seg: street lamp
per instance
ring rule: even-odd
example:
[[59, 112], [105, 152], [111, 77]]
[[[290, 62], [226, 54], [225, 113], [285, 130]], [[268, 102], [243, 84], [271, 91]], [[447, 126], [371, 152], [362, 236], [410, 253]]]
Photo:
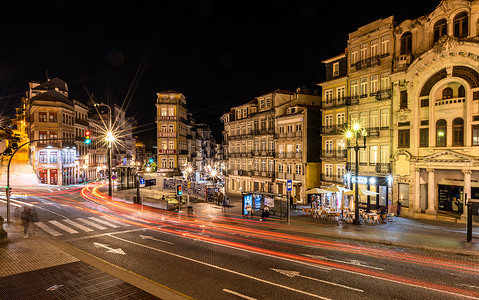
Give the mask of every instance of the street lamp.
[[111, 121], [112, 123], [112, 118], [111, 107], [108, 105], [101, 103], [95, 103], [94, 106], [98, 107], [103, 106], [108, 108], [109, 112], [109, 116], [108, 129], [105, 140], [108, 142], [108, 170], [109, 181], [108, 194], [111, 198], [112, 196], [112, 178], [111, 159], [112, 155], [111, 151], [112, 147], [112, 142], [114, 142], [115, 138], [111, 130], [112, 130], [112, 126]]
[[[366, 149], [366, 141], [367, 131], [364, 129], [361, 130], [361, 127], [359, 123], [354, 123], [352, 130], [354, 131], [348, 130], [346, 133], [346, 137], [348, 145], [347, 149], [355, 149], [355, 175], [356, 181], [354, 198], [355, 210], [355, 214], [354, 225], [360, 225], [359, 216], [359, 182], [358, 178], [359, 166], [359, 149]], [[363, 139], [363, 145], [359, 147], [358, 141], [362, 135]], [[352, 139], [354, 139], [354, 145], [352, 146], [349, 145]]]

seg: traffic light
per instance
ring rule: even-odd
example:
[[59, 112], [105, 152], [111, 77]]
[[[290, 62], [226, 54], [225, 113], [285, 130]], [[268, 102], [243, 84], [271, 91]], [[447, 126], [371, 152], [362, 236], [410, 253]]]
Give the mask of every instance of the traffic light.
[[85, 133], [85, 138], [84, 142], [87, 146], [88, 145], [91, 143], [91, 132], [90, 130], [86, 130]]
[[182, 185], [177, 185], [177, 195], [180, 196], [182, 195]]
[[152, 158], [150, 158], [149, 161], [149, 163], [153, 163], [154, 159]]

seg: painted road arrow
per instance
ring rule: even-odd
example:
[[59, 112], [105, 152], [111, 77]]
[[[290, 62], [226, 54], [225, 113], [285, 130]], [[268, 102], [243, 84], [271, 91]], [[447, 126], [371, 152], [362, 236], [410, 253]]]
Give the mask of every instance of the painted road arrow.
[[365, 292], [362, 290], [340, 284], [327, 281], [302, 275], [300, 275], [300, 272], [288, 270], [284, 270], [271, 268], [271, 270], [275, 271], [279, 273], [292, 278], [297, 277], [299, 277], [324, 283], [352, 290], [360, 292]]
[[163, 243], [172, 244], [174, 243], [170, 242], [154, 238], [154, 237], [146, 235], [138, 235], [143, 239], [148, 239], [161, 242]]
[[96, 242], [92, 243], [97, 247], [99, 247], [103, 248], [108, 249], [107, 252], [119, 254], [126, 255], [126, 254], [121, 248], [115, 249], [107, 246], [109, 245], [101, 244]]
[[342, 263], [352, 265], [379, 270], [384, 270], [384, 269], [379, 267], [369, 266], [362, 262], [356, 260], [346, 261], [329, 258], [328, 257], [315, 255], [303, 254], [305, 256], [320, 260], [325, 260]]

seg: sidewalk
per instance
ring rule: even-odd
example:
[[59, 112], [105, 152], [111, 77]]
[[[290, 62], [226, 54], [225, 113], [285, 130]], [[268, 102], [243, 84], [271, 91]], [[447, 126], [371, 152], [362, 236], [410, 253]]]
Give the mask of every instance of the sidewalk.
[[[479, 227], [473, 225], [473, 236], [472, 243], [466, 243], [466, 229], [465, 224], [424, 220], [409, 219], [401, 217], [394, 217], [395, 222], [382, 223], [378, 225], [371, 225], [367, 224], [359, 225], [315, 219], [304, 215], [302, 208], [306, 205], [298, 205], [296, 210], [291, 211], [291, 225], [285, 231], [300, 233], [314, 234], [318, 236], [375, 243], [420, 249], [470, 255], [479, 256]], [[195, 215], [209, 217], [214, 213], [222, 214], [222, 205], [207, 203], [202, 199], [198, 200], [192, 198], [190, 204]], [[242, 214], [241, 199], [240, 195], [229, 195], [230, 201], [227, 211], [230, 217], [243, 219]], [[278, 224], [280, 219], [270, 218], [265, 222], [258, 222], [258, 226], [264, 227], [268, 224]], [[261, 212], [256, 212], [254, 220], [259, 220]], [[182, 208], [183, 213], [187, 213], [186, 206]], [[146, 199], [144, 205], [149, 205]], [[283, 219], [283, 225], [287, 221]]]

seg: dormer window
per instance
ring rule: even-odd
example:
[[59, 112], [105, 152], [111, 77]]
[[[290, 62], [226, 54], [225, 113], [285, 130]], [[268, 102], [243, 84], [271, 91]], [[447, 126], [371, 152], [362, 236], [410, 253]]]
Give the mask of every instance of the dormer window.
[[333, 77], [339, 76], [339, 62], [335, 62], [334, 64], [333, 62]]

